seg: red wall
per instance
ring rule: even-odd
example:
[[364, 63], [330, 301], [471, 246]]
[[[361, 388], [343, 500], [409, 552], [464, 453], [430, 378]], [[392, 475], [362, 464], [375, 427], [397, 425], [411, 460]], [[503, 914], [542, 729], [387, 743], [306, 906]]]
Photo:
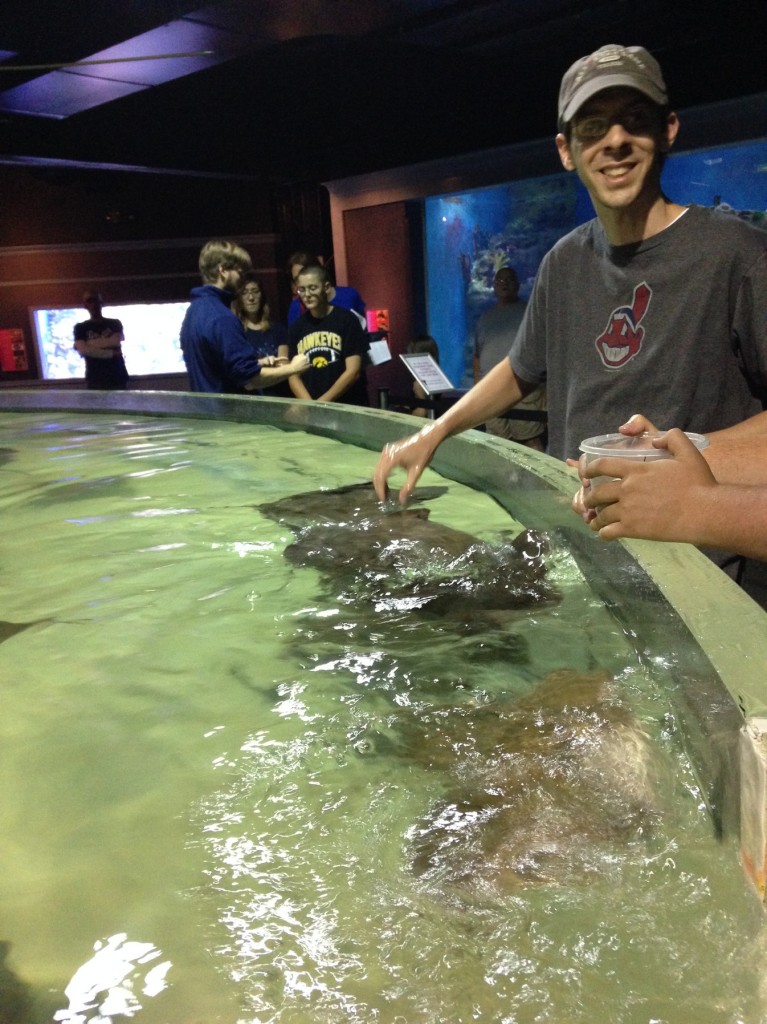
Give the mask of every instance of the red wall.
[[396, 202], [382, 205], [346, 210], [343, 215], [346, 255], [346, 270], [345, 283], [357, 289], [364, 298], [367, 308], [388, 308], [390, 316], [389, 343], [393, 359], [388, 363], [367, 370], [371, 406], [378, 406], [378, 388], [388, 388], [393, 396], [410, 394], [412, 382], [399, 357], [414, 335], [414, 305], [410, 226], [405, 203]]

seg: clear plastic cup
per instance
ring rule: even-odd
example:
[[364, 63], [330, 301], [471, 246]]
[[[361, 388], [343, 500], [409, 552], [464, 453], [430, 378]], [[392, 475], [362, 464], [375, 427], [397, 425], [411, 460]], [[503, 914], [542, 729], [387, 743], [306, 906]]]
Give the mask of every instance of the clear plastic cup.
[[[664, 448], [658, 449], [653, 446], [653, 438], [666, 436], [666, 431], [648, 432], [635, 436], [628, 436], [618, 433], [599, 435], [583, 440], [579, 446], [580, 450], [585, 456], [587, 465], [594, 460], [604, 456], [617, 457], [644, 462], [670, 458], [670, 453]], [[685, 436], [700, 450], [705, 449], [709, 444], [708, 438], [700, 434], [685, 431]], [[614, 478], [602, 476], [591, 479], [593, 487]]]

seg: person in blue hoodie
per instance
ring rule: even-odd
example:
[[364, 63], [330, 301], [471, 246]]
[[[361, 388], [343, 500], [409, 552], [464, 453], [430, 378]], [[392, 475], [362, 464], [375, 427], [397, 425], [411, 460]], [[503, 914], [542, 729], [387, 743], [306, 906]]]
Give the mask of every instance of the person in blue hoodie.
[[310, 368], [306, 356], [298, 355], [289, 361], [279, 356], [259, 357], [247, 340], [241, 320], [229, 309], [245, 272], [251, 268], [251, 258], [243, 248], [229, 241], [211, 240], [203, 246], [199, 258], [199, 268], [203, 284], [191, 290], [190, 304], [181, 327], [180, 341], [192, 391], [215, 393], [240, 393], [269, 387]]

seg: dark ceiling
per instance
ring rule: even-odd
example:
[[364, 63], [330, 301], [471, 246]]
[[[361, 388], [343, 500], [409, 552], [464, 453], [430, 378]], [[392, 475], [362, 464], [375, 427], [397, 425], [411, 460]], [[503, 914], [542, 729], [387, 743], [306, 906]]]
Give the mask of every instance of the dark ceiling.
[[[538, 138], [554, 132], [556, 95], [562, 73], [573, 60], [607, 42], [646, 45], [662, 63], [675, 107], [683, 108], [760, 92], [767, 88], [767, 0], [730, 0], [729, 4], [678, 0], [592, 0], [248, 0], [217, 0], [203, 7], [191, 0], [1, 0], [0, 50], [12, 54], [0, 64], [0, 163], [74, 162], [265, 178], [277, 181], [326, 180]], [[104, 50], [183, 18], [219, 32], [208, 67], [62, 118], [13, 113], [8, 107], [19, 86], [46, 73], [40, 66], [83, 61]], [[215, 52], [225, 32], [237, 45]], [[97, 72], [103, 77], [118, 76], [119, 64]], [[165, 52], [176, 51], [172, 27]], [[87, 92], [88, 80], [76, 80]]]

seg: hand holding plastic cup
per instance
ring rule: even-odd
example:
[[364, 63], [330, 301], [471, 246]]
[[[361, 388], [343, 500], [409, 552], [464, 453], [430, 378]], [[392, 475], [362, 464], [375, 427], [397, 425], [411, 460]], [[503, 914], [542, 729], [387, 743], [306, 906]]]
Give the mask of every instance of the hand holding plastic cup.
[[[665, 436], [666, 431], [648, 431], [636, 436], [629, 436], [619, 433], [599, 435], [583, 440], [579, 447], [584, 456], [583, 461], [586, 466], [596, 459], [603, 457], [618, 457], [637, 462], [646, 462], [672, 458], [671, 453], [665, 448], [654, 448], [652, 439]], [[709, 441], [705, 436], [697, 433], [685, 432], [685, 435], [695, 446], [700, 451], [708, 447]], [[596, 487], [615, 478], [604, 476], [591, 478], [591, 486]]]

